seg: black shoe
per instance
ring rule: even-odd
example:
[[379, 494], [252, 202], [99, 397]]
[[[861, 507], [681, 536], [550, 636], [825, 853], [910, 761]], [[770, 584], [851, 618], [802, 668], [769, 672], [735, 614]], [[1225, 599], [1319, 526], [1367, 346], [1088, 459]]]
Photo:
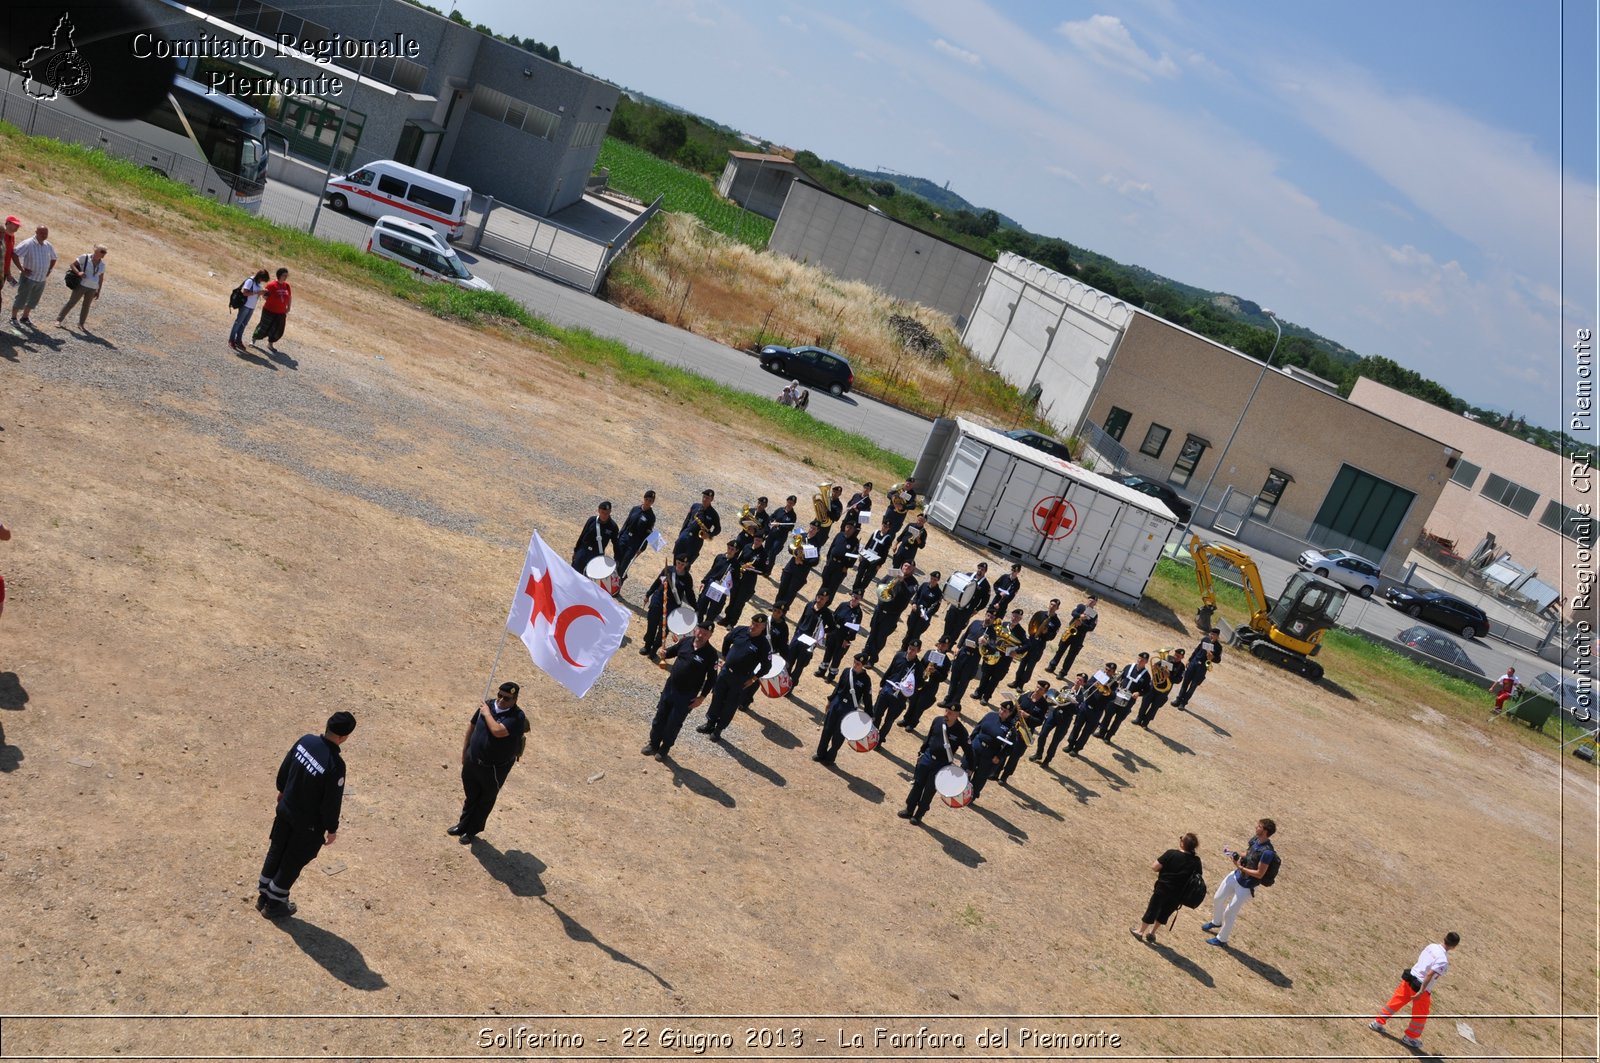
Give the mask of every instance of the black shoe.
[[913, 815], [909, 818], [911, 823], [917, 825], [922, 825], [923, 820], [921, 815]]
[[811, 674], [824, 679], [828, 678], [828, 674], [826, 670], [822, 668], [819, 668]]
[[711, 723], [704, 723], [695, 728], [697, 733], [706, 734], [710, 734], [713, 729]]
[[464, 831], [464, 827], [459, 823], [458, 823], [447, 829], [447, 835], [454, 837], [460, 836]]
[[912, 812], [908, 809], [900, 809], [896, 814], [898, 818], [906, 819], [908, 820], [912, 819]]
[[827, 763], [827, 759], [821, 754], [814, 754], [811, 759], [816, 762], [821, 763]]
[[638, 651], [639, 655], [648, 657], [652, 655], [653, 651], [647, 647], [643, 647]]
[[262, 914], [268, 919], [277, 920], [293, 916], [297, 911], [297, 905], [291, 899], [281, 902], [269, 901], [261, 909]]
[[658, 751], [658, 747], [653, 743], [647, 743], [640, 751], [642, 755], [650, 756], [655, 755]]
[[463, 833], [458, 838], [461, 845], [472, 845], [477, 839], [477, 834]]
[[266, 907], [268, 903], [268, 899], [266, 894], [263, 892], [258, 894], [255, 907], [258, 912], [262, 912]]
[[1042, 757], [1039, 755], [1034, 755], [1027, 758], [1032, 762], [1038, 763], [1042, 762]]
[[708, 737], [711, 742], [716, 743], [720, 743], [722, 740], [720, 728], [708, 731]]

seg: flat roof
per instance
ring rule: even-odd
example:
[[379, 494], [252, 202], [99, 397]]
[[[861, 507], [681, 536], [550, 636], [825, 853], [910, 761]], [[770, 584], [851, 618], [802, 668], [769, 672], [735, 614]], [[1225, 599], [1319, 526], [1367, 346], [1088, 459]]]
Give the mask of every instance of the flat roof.
[[730, 150], [728, 154], [732, 157], [744, 160], [787, 164], [798, 167], [794, 160], [782, 155]]
[[1088, 470], [1009, 437], [998, 431], [958, 417], [956, 423], [963, 434], [981, 441], [991, 447], [1028, 460], [1034, 464], [1061, 472], [1069, 478], [1151, 514], [1170, 520], [1176, 525], [1180, 520], [1158, 499], [1135, 490], [1114, 479]]

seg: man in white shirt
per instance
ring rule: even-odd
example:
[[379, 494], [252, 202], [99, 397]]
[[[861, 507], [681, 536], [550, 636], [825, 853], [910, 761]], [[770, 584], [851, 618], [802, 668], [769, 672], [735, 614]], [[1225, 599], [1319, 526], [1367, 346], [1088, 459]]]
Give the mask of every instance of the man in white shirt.
[[79, 256], [68, 269], [79, 275], [79, 280], [57, 318], [57, 326], [63, 325], [65, 317], [75, 304], [80, 305], [78, 320], [79, 330], [86, 330], [86, 321], [90, 306], [102, 292], [105, 276], [104, 260], [107, 253], [106, 245], [97, 244], [91, 253]]
[[1421, 1036], [1431, 1008], [1431, 988], [1447, 971], [1449, 964], [1448, 954], [1460, 943], [1459, 933], [1448, 932], [1442, 943], [1431, 943], [1423, 949], [1414, 965], [1402, 973], [1402, 980], [1389, 1002], [1369, 1024], [1374, 1031], [1384, 1032], [1386, 1021], [1409, 1002], [1411, 1006], [1411, 1018], [1401, 1042], [1411, 1049], [1421, 1049]]
[[57, 261], [55, 250], [48, 240], [48, 227], [37, 226], [33, 237], [16, 245], [13, 252], [13, 258], [20, 270], [17, 292], [11, 312], [11, 325], [28, 322], [31, 309], [38, 303], [49, 275]]

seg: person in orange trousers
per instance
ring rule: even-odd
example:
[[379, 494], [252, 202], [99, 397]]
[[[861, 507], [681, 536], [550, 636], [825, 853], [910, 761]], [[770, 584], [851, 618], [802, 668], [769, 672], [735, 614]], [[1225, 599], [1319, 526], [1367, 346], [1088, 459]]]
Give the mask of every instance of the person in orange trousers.
[[1431, 988], [1447, 971], [1449, 964], [1449, 953], [1459, 945], [1460, 935], [1454, 932], [1448, 932], [1442, 944], [1432, 943], [1423, 949], [1414, 965], [1402, 973], [1400, 984], [1389, 1001], [1369, 1025], [1375, 1031], [1384, 1033], [1386, 1021], [1409, 1003], [1411, 1007], [1411, 1017], [1401, 1041], [1406, 1047], [1421, 1049], [1420, 1039], [1431, 1008]]

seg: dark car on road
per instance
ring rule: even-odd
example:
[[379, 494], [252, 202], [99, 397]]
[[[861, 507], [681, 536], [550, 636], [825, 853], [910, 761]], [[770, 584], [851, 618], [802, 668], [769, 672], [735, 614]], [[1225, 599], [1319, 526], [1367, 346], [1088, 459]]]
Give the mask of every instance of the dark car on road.
[[1472, 639], [1488, 631], [1489, 621], [1483, 610], [1461, 599], [1437, 590], [1421, 591], [1404, 587], [1396, 587], [1385, 591], [1385, 597], [1391, 606], [1411, 616], [1457, 632], [1464, 638]]
[[824, 389], [834, 396], [841, 396], [853, 389], [853, 373], [848, 360], [823, 348], [812, 346], [787, 347], [776, 345], [768, 345], [762, 348], [759, 357], [764, 368], [793, 380], [797, 380], [804, 386]]
[[1130, 476], [1120, 480], [1123, 485], [1160, 500], [1171, 510], [1181, 523], [1188, 523], [1192, 514], [1192, 507], [1179, 496], [1177, 492], [1168, 485], [1138, 476]]
[[1470, 670], [1480, 675], [1484, 674], [1483, 669], [1472, 660], [1461, 646], [1452, 639], [1421, 625], [1416, 625], [1402, 631], [1394, 637], [1397, 642], [1414, 650], [1432, 660], [1439, 661]]
[[1053, 438], [1034, 431], [1023, 429], [1015, 429], [1001, 434], [1009, 438], [1068, 462], [1072, 462], [1072, 454], [1067, 445]]

